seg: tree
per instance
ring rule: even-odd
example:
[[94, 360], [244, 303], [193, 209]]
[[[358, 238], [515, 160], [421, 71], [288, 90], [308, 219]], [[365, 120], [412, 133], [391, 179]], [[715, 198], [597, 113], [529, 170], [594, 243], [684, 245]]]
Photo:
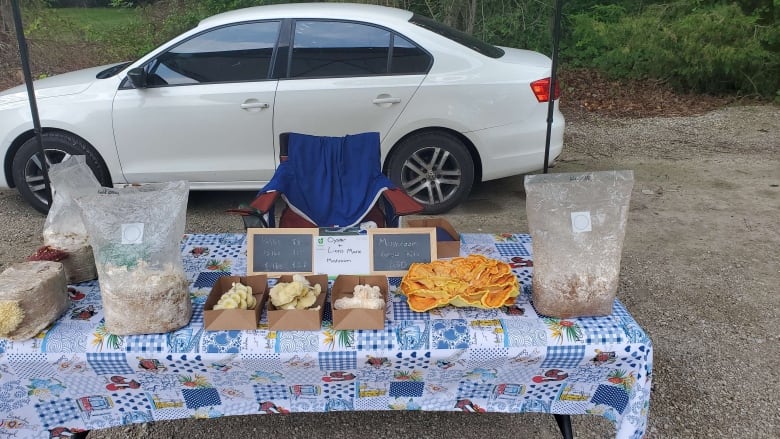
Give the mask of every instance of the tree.
[[14, 32], [14, 27], [12, 15], [11, 0], [0, 0], [0, 33], [6, 34], [10, 34]]

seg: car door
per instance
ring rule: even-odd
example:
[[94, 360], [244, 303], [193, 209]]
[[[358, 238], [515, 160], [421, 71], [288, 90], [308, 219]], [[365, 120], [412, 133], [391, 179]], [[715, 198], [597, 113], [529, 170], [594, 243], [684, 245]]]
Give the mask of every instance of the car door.
[[[401, 36], [382, 27], [365, 23], [331, 20], [295, 20], [287, 68], [279, 81], [274, 112], [275, 139], [282, 132], [296, 132], [315, 135], [339, 136], [376, 130], [384, 137], [407, 105], [424, 78], [432, 62], [430, 56], [425, 51]], [[394, 70], [392, 61], [394, 50], [399, 58]], [[402, 54], [410, 58], [412, 62], [400, 60]]]
[[113, 105], [113, 121], [116, 145], [125, 178], [132, 183], [179, 179], [189, 180], [193, 186], [201, 185], [216, 188], [248, 188], [257, 186], [247, 182], [268, 181], [273, 174], [277, 160], [272, 138], [273, 108], [277, 81], [268, 79], [280, 26], [279, 20], [236, 24], [210, 29], [191, 38], [160, 54], [144, 65], [148, 86], [144, 88], [121, 87], [116, 94]]

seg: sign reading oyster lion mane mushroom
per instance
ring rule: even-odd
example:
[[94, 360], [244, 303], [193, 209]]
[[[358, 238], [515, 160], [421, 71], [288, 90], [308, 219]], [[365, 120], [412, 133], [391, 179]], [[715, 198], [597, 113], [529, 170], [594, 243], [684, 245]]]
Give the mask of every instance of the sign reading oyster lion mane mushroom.
[[403, 276], [413, 262], [427, 263], [437, 259], [436, 242], [436, 229], [432, 227], [424, 227], [422, 228], [400, 228], [368, 229], [371, 258], [371, 272], [393, 276]]

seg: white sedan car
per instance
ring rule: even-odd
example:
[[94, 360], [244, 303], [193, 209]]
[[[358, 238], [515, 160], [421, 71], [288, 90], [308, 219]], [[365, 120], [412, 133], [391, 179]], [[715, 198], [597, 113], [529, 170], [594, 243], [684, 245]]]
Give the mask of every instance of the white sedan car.
[[[103, 185], [188, 180], [193, 190], [257, 190], [271, 178], [278, 163], [279, 133], [290, 132], [334, 136], [373, 131], [381, 133], [383, 171], [434, 214], [447, 211], [466, 198], [474, 182], [532, 172], [543, 167], [552, 60], [538, 52], [493, 46], [420, 15], [398, 9], [370, 5], [313, 3], [253, 7], [212, 16], [136, 61], [58, 75], [35, 82], [46, 160], [53, 164], [70, 155], [82, 155]], [[25, 200], [44, 213], [47, 209], [39, 150], [33, 128], [26, 91], [22, 86], [0, 93], [0, 187], [16, 187]], [[549, 158], [551, 163], [562, 151], [564, 121], [555, 103]]]

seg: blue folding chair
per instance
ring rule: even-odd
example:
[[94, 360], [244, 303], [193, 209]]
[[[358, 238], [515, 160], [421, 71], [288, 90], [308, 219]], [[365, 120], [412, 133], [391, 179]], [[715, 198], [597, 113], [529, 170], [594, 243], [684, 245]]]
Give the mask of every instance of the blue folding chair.
[[261, 189], [251, 205], [252, 209], [244, 209], [242, 213], [246, 227], [276, 227], [274, 206], [280, 196], [286, 204], [279, 218], [279, 227], [351, 227], [372, 221], [378, 227], [398, 227], [400, 216], [420, 213], [424, 207], [409, 196], [381, 172], [379, 132], [368, 132], [340, 137], [316, 136], [297, 133], [285, 133], [280, 136], [280, 164], [270, 182]]

